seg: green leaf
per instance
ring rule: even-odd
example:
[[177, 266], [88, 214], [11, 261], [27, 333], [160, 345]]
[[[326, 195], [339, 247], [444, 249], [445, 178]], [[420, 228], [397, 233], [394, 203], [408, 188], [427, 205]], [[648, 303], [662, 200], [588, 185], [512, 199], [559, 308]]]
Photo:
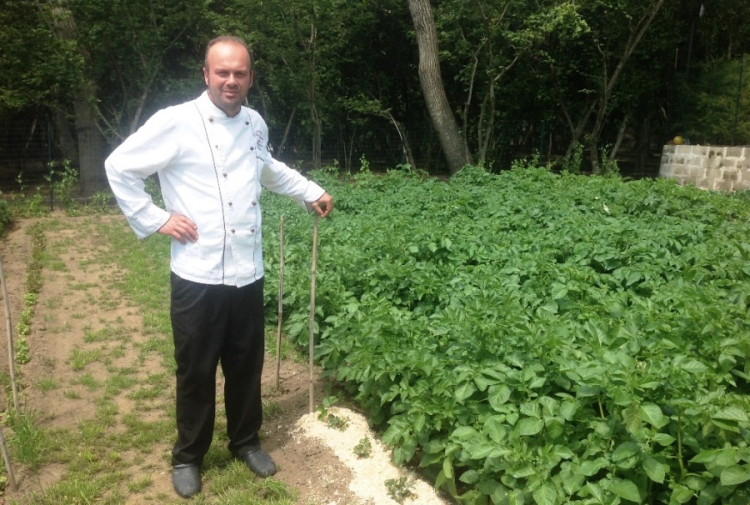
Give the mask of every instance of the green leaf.
[[489, 397], [489, 402], [491, 407], [496, 410], [500, 410], [502, 405], [506, 403], [509, 399], [511, 395], [511, 391], [509, 387], [505, 385], [501, 385], [499, 386], [491, 386], [488, 391]]
[[543, 484], [533, 492], [533, 497], [537, 505], [555, 505], [557, 502], [557, 491], [555, 487], [552, 483], [548, 482]]
[[528, 436], [535, 435], [540, 432], [541, 432], [544, 426], [544, 421], [540, 419], [528, 418], [523, 418], [519, 423], [519, 434], [522, 436]]
[[572, 450], [565, 446], [560, 445], [556, 445], [553, 450], [553, 454], [562, 459], [572, 459], [575, 455]]
[[496, 384], [500, 381], [497, 379], [489, 378], [481, 374], [474, 378], [474, 381], [480, 392], [481, 391], [486, 391], [488, 387]]
[[660, 445], [665, 447], [670, 445], [675, 442], [676, 439], [670, 435], [665, 433], [658, 433], [653, 436], [653, 440]]
[[687, 361], [681, 365], [681, 368], [686, 371], [693, 374], [698, 374], [706, 371], [707, 367], [702, 363], [697, 360], [693, 359], [688, 361]]
[[624, 442], [617, 447], [611, 456], [613, 461], [618, 461], [635, 455], [640, 452], [639, 446], [633, 442]]
[[742, 409], [734, 406], [730, 406], [712, 415], [710, 419], [719, 420], [724, 420], [742, 422], [746, 422], [749, 420], [746, 412]]
[[583, 462], [580, 466], [580, 473], [588, 477], [594, 476], [596, 474], [605, 466], [606, 462], [603, 458], [599, 458], [595, 460], [588, 460]]
[[476, 387], [472, 381], [468, 381], [461, 384], [456, 388], [455, 395], [457, 402], [461, 403], [467, 399], [476, 391]]
[[474, 428], [467, 426], [461, 426], [453, 431], [451, 435], [452, 439], [465, 442], [474, 437], [478, 435], [478, 433]]
[[560, 414], [566, 421], [570, 421], [574, 418], [576, 413], [578, 409], [578, 403], [575, 401], [568, 400], [561, 403], [560, 408]]
[[750, 466], [746, 465], [734, 465], [725, 468], [721, 473], [720, 480], [721, 478], [721, 484], [725, 486], [735, 486], [741, 484], [750, 480]]
[[610, 490], [619, 497], [637, 503], [641, 503], [642, 501], [638, 488], [635, 483], [627, 479], [613, 479]]
[[668, 467], [659, 462], [653, 458], [646, 458], [643, 462], [643, 468], [648, 477], [655, 482], [660, 484], [664, 482], [664, 480]]
[[479, 473], [475, 470], [469, 470], [464, 472], [459, 479], [460, 481], [470, 485], [476, 483], [479, 479]]
[[711, 450], [704, 450], [699, 453], [690, 460], [691, 463], [701, 463], [705, 464], [708, 463], [712, 463], [717, 460], [717, 458], [721, 450], [719, 449], [713, 449]]
[[647, 403], [645, 403], [640, 406], [641, 413], [644, 420], [653, 426], [659, 429], [665, 426], [669, 423], [669, 418], [664, 415], [661, 409], [658, 405]]
[[587, 482], [586, 488], [599, 503], [604, 503], [603, 492], [600, 485], [597, 483], [591, 482]]
[[694, 495], [693, 491], [682, 485], [676, 484], [674, 488], [670, 497], [670, 505], [675, 504], [681, 504], [686, 503], [692, 499]]
[[551, 292], [553, 300], [559, 300], [565, 298], [568, 292], [568, 289], [566, 285], [558, 283], [553, 283], [551, 287]]

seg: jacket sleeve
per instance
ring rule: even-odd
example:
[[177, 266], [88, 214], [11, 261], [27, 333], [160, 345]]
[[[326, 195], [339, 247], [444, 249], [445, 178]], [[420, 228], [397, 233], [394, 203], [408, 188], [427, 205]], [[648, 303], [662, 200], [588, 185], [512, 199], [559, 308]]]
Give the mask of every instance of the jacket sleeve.
[[131, 227], [139, 238], [144, 238], [154, 233], [166, 223], [170, 216], [168, 212], [154, 204], [150, 196], [145, 190], [145, 179], [168, 165], [171, 160], [179, 153], [179, 146], [176, 140], [175, 123], [166, 109], [157, 113], [151, 118], [136, 132], [124, 141], [105, 161], [106, 173], [112, 190]]
[[260, 181], [262, 186], [274, 192], [290, 197], [307, 210], [310, 211], [308, 204], [318, 200], [326, 191], [314, 182], [307, 179], [298, 172], [285, 164], [273, 158], [269, 155], [261, 173]]

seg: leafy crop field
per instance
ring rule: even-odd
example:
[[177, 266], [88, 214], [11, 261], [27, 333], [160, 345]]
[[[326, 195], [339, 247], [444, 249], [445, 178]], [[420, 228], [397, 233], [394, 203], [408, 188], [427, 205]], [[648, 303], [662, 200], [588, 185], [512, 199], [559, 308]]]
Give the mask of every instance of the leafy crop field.
[[[323, 172], [315, 175], [336, 198], [335, 216], [321, 222], [317, 282], [316, 355], [330, 374], [343, 383], [381, 429], [399, 462], [418, 464], [461, 503], [527, 504], [714, 503], [745, 505], [750, 502], [750, 400], [750, 200], [747, 195], [723, 196], [656, 179], [626, 182], [620, 179], [557, 175], [542, 169], [526, 168], [495, 175], [469, 168], [447, 182], [420, 179], [417, 174], [394, 170], [384, 177], [365, 173], [343, 184]], [[302, 345], [308, 340], [311, 219], [273, 195], [264, 197], [268, 311], [275, 317], [277, 298], [279, 215], [286, 215], [285, 311], [297, 309], [286, 318], [286, 331]]]

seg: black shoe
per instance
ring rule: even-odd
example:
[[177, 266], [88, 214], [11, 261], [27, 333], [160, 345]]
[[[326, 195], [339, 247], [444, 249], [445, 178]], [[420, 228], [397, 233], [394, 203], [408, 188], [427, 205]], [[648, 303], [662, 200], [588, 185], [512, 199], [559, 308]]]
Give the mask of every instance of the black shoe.
[[174, 489], [178, 495], [184, 498], [188, 498], [198, 493], [201, 488], [200, 468], [196, 464], [178, 464], [173, 466], [172, 479]]
[[260, 477], [268, 477], [274, 475], [277, 469], [275, 464], [269, 455], [261, 449], [256, 449], [245, 454], [239, 457], [244, 461], [251, 471]]

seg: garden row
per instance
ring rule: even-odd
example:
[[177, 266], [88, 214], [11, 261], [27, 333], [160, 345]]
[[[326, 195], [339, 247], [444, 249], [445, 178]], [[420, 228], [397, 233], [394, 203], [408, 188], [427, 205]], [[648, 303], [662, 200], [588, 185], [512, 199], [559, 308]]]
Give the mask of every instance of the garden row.
[[[416, 173], [396, 169], [383, 176], [365, 172], [343, 183], [325, 172], [315, 175], [337, 200], [333, 217], [321, 222], [316, 301], [316, 359], [350, 391], [393, 447], [396, 460], [418, 464], [461, 503], [527, 504], [710, 503], [744, 504], [750, 503], [750, 399], [750, 214], [747, 197], [711, 194], [662, 180], [625, 181], [621, 179], [560, 175], [538, 168], [517, 168], [498, 176], [467, 168], [448, 182], [420, 178]], [[311, 220], [276, 196], [264, 196], [268, 313], [275, 318], [278, 268], [278, 219], [283, 212], [286, 220], [285, 330], [303, 346], [308, 338]]]

